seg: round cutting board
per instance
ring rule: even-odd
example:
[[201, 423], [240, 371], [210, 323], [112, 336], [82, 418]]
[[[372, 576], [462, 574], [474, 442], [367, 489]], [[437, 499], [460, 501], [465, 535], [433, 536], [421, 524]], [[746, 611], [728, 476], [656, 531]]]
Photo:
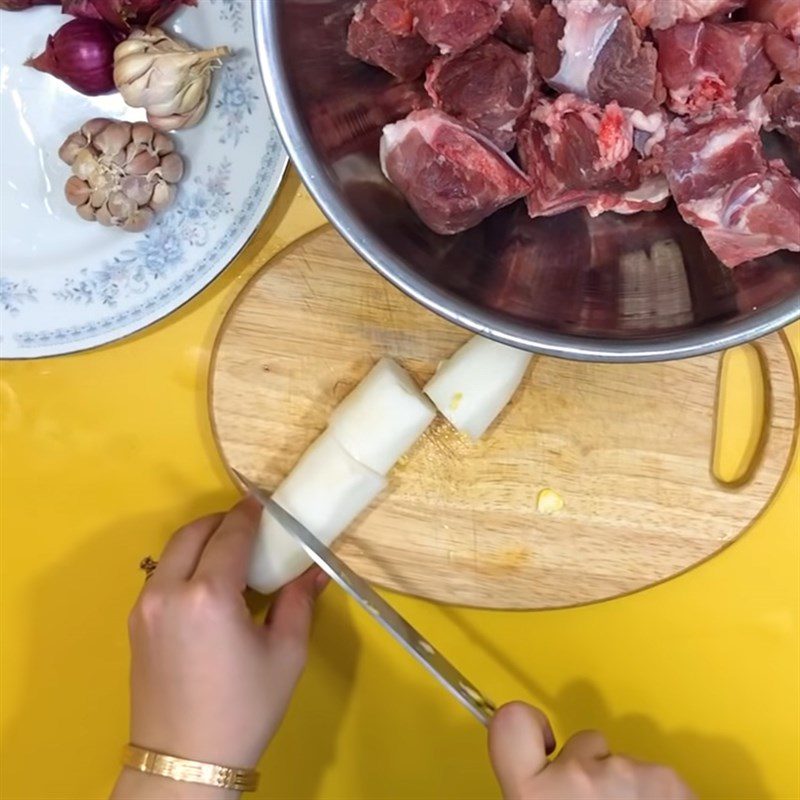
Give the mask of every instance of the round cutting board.
[[[543, 608], [590, 602], [633, 591], [676, 575], [719, 551], [750, 525], [780, 483], [793, 448], [796, 414], [796, 379], [784, 339], [774, 334], [757, 343], [767, 380], [767, 421], [752, 469], [736, 486], [721, 484], [712, 473], [720, 356], [642, 365], [598, 365], [537, 357], [516, 397], [483, 440], [476, 444], [464, 440], [440, 418], [391, 474], [389, 488], [338, 541], [336, 551], [363, 576], [386, 587], [440, 601], [493, 608]], [[255, 276], [230, 309], [218, 337], [210, 386], [210, 407], [219, 447], [226, 462], [269, 490], [274, 488], [325, 426], [330, 413], [382, 355], [394, 357], [423, 384], [441, 361], [467, 340], [469, 334], [415, 304], [368, 267], [332, 229], [324, 229], [284, 252]], [[537, 509], [540, 490], [553, 489], [564, 501], [563, 509], [547, 516]]]

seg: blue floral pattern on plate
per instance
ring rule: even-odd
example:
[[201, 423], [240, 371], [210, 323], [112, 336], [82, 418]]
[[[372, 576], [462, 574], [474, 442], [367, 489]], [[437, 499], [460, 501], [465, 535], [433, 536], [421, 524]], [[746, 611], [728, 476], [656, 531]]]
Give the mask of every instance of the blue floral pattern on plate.
[[20, 270], [4, 270], [0, 282], [0, 356], [5, 357], [33, 357], [78, 351], [124, 337], [169, 314], [205, 287], [234, 257], [245, 244], [277, 192], [288, 160], [269, 112], [256, 61], [249, 0], [207, 0], [194, 9], [188, 9], [179, 16], [181, 34], [191, 39], [191, 14], [204, 14], [206, 35], [231, 46], [236, 54], [217, 71], [208, 116], [192, 131], [175, 135], [189, 165], [174, 206], [158, 217], [152, 229], [136, 235], [119, 232], [117, 253], [54, 275], [20, 275]]
[[4, 277], [0, 277], [0, 304], [5, 312], [14, 315], [19, 314], [21, 306], [25, 303], [37, 300], [37, 293], [35, 288], [30, 285], [27, 281], [16, 282]]
[[220, 6], [220, 15], [222, 19], [230, 21], [234, 30], [237, 31], [241, 30], [244, 25], [244, 20], [247, 9], [246, 5], [250, 0], [211, 0], [212, 3]]

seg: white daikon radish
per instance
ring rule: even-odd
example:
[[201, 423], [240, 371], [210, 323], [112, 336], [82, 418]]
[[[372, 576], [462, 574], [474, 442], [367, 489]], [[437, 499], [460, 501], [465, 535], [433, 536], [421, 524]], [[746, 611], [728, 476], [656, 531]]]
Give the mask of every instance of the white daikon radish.
[[456, 429], [474, 439], [481, 437], [511, 399], [522, 380], [532, 357], [530, 353], [507, 346], [479, 336], [474, 336], [448, 360], [442, 363], [436, 373], [423, 390]]
[[335, 410], [330, 419], [329, 428], [347, 452], [367, 467], [385, 476], [403, 454], [410, 448], [435, 418], [436, 411], [407, 372], [390, 358], [382, 358], [362, 381]]
[[[330, 431], [326, 431], [309, 448], [274, 493], [274, 499], [328, 545], [344, 531], [386, 486], [386, 479], [362, 464], [345, 451]], [[302, 573], [312, 562], [295, 539], [265, 511], [262, 516], [261, 527], [251, 563], [248, 584], [253, 588], [266, 594], [274, 591]]]

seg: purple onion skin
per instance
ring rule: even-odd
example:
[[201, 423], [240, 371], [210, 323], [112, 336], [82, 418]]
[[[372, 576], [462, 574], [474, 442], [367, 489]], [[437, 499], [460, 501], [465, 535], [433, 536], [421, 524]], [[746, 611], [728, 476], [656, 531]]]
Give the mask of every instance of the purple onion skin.
[[91, 96], [105, 94], [116, 90], [113, 78], [114, 50], [117, 44], [125, 38], [124, 34], [114, 29], [101, 20], [85, 19], [76, 19], [68, 22], [48, 38], [45, 51], [37, 57], [28, 60], [26, 64], [44, 72], [50, 73], [81, 93]]
[[197, 0], [62, 0], [62, 12], [81, 18], [102, 19], [117, 29], [128, 32], [132, 27], [148, 27], [160, 25], [182, 5], [197, 6]]
[[0, 10], [15, 11], [20, 11], [28, 9], [35, 6], [46, 5], [55, 5], [60, 4], [60, 0], [0, 0]]

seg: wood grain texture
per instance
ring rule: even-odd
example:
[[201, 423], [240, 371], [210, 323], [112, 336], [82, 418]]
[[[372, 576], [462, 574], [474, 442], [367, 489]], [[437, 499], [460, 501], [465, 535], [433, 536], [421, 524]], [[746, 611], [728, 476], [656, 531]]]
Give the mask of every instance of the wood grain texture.
[[[463, 441], [440, 418], [392, 473], [389, 488], [337, 543], [336, 549], [359, 573], [383, 586], [440, 601], [493, 608], [543, 608], [590, 602], [637, 590], [680, 573], [719, 551], [750, 525], [780, 483], [794, 444], [797, 409], [796, 378], [783, 338], [775, 334], [758, 343], [769, 374], [771, 415], [760, 460], [749, 481], [733, 490], [719, 484], [710, 472], [719, 356], [648, 365], [595, 365], [537, 357], [518, 395], [481, 443]], [[324, 427], [330, 413], [382, 355], [394, 357], [424, 384], [437, 365], [468, 338], [468, 334], [411, 301], [368, 267], [331, 228], [307, 238], [268, 264], [247, 286], [229, 312], [218, 339], [210, 386], [211, 413], [220, 449], [227, 464], [273, 489]], [[566, 501], [563, 510], [549, 517], [538, 513], [536, 501], [541, 488], [554, 488]]]

